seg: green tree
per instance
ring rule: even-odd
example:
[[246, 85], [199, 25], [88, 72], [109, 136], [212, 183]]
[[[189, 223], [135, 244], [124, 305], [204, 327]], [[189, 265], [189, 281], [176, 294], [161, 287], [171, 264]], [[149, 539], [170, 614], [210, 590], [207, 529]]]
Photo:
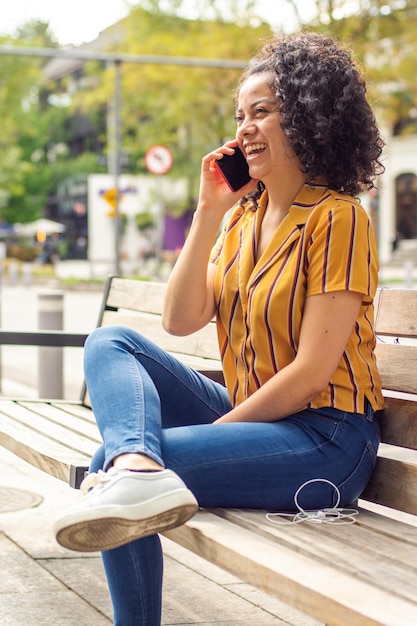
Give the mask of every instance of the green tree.
[[[189, 203], [196, 194], [202, 155], [226, 140], [235, 137], [234, 109], [232, 95], [242, 70], [168, 65], [124, 63], [122, 68], [123, 136], [123, 151], [130, 156], [131, 172], [145, 172], [144, 154], [152, 144], [166, 144], [174, 154], [173, 177], [186, 176], [189, 181]], [[186, 19], [176, 14], [183, 2], [174, 0], [163, 3], [146, 0], [132, 9], [126, 25], [126, 37], [123, 44], [123, 52], [173, 57], [191, 57], [239, 60], [248, 63], [259, 47], [260, 40], [272, 36], [269, 25], [258, 21], [254, 24], [248, 7], [254, 2], [245, 2], [245, 10], [233, 21], [226, 21], [218, 16], [213, 20]], [[101, 74], [99, 83], [94, 90], [78, 93], [73, 106], [86, 112], [103, 107], [112, 98], [113, 74], [110, 67]], [[88, 72], [97, 77], [98, 64], [89, 64]], [[232, 9], [235, 2], [222, 3]]]
[[[72, 130], [71, 126], [72, 114], [67, 99], [57, 98], [49, 100], [50, 95], [43, 84], [42, 71], [47, 59], [26, 56], [4, 55], [0, 67], [0, 112], [2, 119], [2, 132], [0, 138], [0, 221], [11, 223], [32, 221], [43, 214], [50, 195], [54, 195], [60, 182], [69, 176], [99, 171], [96, 155], [87, 152], [73, 159], [67, 150]], [[30, 21], [18, 29], [15, 38], [3, 38], [0, 42], [22, 47], [56, 47], [58, 43], [46, 22]]]
[[308, 28], [331, 34], [350, 45], [365, 68], [374, 103], [385, 123], [390, 126], [394, 134], [417, 133], [417, 83], [415, 79], [415, 52], [417, 41], [417, 0], [358, 0], [354, 3], [343, 0], [315, 0], [315, 15], [309, 23], [302, 20], [302, 0], [286, 0], [292, 6], [298, 21], [298, 29]]
[[[16, 57], [11, 55], [2, 57], [2, 62], [0, 66], [0, 114], [2, 121], [2, 131], [0, 137], [0, 220], [10, 222], [25, 218], [24, 213], [15, 216], [11, 208], [14, 199], [24, 196], [26, 177], [31, 175], [34, 169], [33, 164], [24, 158], [23, 150], [19, 141], [22, 133], [29, 127], [28, 114], [35, 96], [34, 85], [40, 81], [40, 68], [37, 62], [27, 57]], [[7, 38], [3, 38], [0, 43], [14, 43]]]
[[[43, 111], [39, 97], [42, 72], [42, 66], [45, 61], [36, 57], [4, 55], [0, 67], [0, 113], [2, 121], [2, 132], [0, 138], [0, 220], [7, 223], [24, 222], [37, 218], [44, 208], [49, 191], [49, 173], [39, 154], [46, 152], [49, 140], [48, 129], [48, 113]], [[31, 21], [18, 29], [15, 37], [2, 38], [0, 42], [21, 46], [41, 46], [52, 47], [58, 45], [45, 22]]]
[[[55, 48], [59, 46], [59, 42], [51, 30], [48, 23], [38, 20], [30, 20], [18, 28], [16, 32], [16, 39], [25, 44], [34, 47], [39, 46], [49, 48]], [[40, 63], [45, 63], [45, 60]]]

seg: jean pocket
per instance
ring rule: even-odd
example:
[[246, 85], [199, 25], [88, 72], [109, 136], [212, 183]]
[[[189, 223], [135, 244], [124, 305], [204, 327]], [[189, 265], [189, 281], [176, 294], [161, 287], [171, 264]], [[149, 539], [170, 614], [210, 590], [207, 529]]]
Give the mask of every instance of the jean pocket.
[[359, 461], [350, 474], [340, 485], [339, 488], [342, 506], [354, 502], [358, 498], [365, 488], [376, 465], [376, 454], [372, 443], [368, 441], [364, 449]]

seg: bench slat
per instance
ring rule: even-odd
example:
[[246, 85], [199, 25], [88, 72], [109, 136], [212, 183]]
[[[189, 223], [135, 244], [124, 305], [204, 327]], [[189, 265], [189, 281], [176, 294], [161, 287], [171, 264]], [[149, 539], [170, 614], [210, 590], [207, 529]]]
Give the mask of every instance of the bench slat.
[[110, 307], [121, 308], [137, 311], [141, 311], [149, 313], [162, 314], [163, 299], [166, 287], [164, 283], [151, 282], [114, 277], [111, 282], [106, 304]]
[[28, 429], [20, 425], [15, 420], [11, 420], [6, 416], [0, 413], [0, 445], [7, 449], [29, 463], [43, 471], [65, 482], [69, 482], [72, 464], [89, 466], [90, 455], [75, 454], [73, 450], [69, 450], [64, 444], [60, 444], [51, 440], [47, 433], [44, 435]]
[[395, 397], [390, 397], [385, 393], [385, 411], [380, 415], [379, 419], [381, 430], [381, 441], [390, 444], [401, 447], [417, 450], [417, 398], [405, 397], [399, 397], [399, 394], [395, 394]]
[[417, 515], [417, 465], [390, 458], [385, 458], [382, 456], [378, 456], [376, 468], [366, 488], [360, 498], [411, 514]]
[[367, 511], [361, 511], [354, 528], [350, 525], [346, 525], [302, 523], [290, 526], [286, 523], [276, 524], [269, 521], [262, 512], [250, 510], [222, 509], [214, 509], [212, 512], [240, 527], [248, 529], [256, 534], [286, 547], [335, 569], [337, 571], [359, 579], [363, 582], [373, 584], [383, 591], [389, 592], [394, 589], [398, 590], [398, 596], [417, 603], [415, 591], [417, 582], [417, 546], [415, 542], [403, 543], [401, 535], [404, 524], [396, 522], [396, 534], [389, 535], [381, 533], [375, 524], [372, 529], [362, 523], [361, 518], [367, 518]]
[[224, 519], [217, 519], [211, 512], [201, 511], [185, 525], [163, 533], [169, 538], [213, 562], [247, 582], [320, 620], [326, 619], [327, 625], [342, 626], [349, 624], [368, 626], [372, 625], [401, 626], [417, 622], [417, 604], [391, 594], [359, 579], [341, 572], [336, 575], [333, 564], [329, 566], [320, 559], [308, 557], [276, 541], [270, 540]]
[[[97, 443], [97, 448], [102, 442], [101, 437], [94, 419], [92, 411], [84, 407], [84, 413], [81, 418], [76, 411], [69, 410], [69, 404], [65, 410], [63, 406], [57, 403], [51, 404], [48, 402], [24, 401], [20, 401], [19, 406], [24, 407], [41, 418], [50, 421], [52, 425], [57, 425], [59, 433], [61, 428], [66, 428], [70, 432]], [[88, 413], [92, 416], [89, 420], [85, 419], [85, 413]], [[43, 427], [43, 421], [39, 423]]]
[[217, 345], [216, 325], [212, 323], [199, 331], [190, 335], [184, 337], [180, 337], [168, 334], [163, 329], [161, 325], [161, 318], [157, 316], [138, 316], [123, 314], [112, 311], [108, 311], [104, 313], [102, 326], [120, 324], [128, 326], [142, 333], [149, 339], [157, 343], [161, 347], [167, 351], [191, 355], [202, 358], [214, 359], [219, 360], [219, 351]]
[[7, 424], [15, 423], [17, 428], [23, 433], [27, 432], [29, 440], [32, 433], [33, 437], [47, 437], [53, 446], [60, 446], [60, 449], [64, 445], [66, 449], [73, 451], [74, 455], [83, 458], [92, 456], [97, 449], [99, 442], [91, 440], [91, 438], [73, 431], [57, 423], [53, 423], [38, 413], [33, 412], [16, 402], [10, 401], [0, 402], [0, 413], [2, 428]]
[[384, 389], [416, 394], [417, 392], [417, 347], [409, 345], [377, 343], [375, 352], [377, 358], [377, 362], [381, 377], [382, 386]]
[[[92, 424], [97, 431], [96, 419], [95, 421], [94, 415], [89, 406], [85, 406], [79, 402], [73, 402], [61, 400], [56, 401], [52, 400], [47, 402], [51, 407], [55, 407], [61, 411], [65, 411], [71, 415], [76, 416], [82, 420], [87, 424]], [[31, 400], [31, 403], [36, 402], [36, 400]], [[22, 404], [26, 403], [22, 400]], [[40, 402], [43, 403], [42, 399]]]
[[383, 288], [378, 290], [375, 300], [375, 321], [376, 333], [379, 335], [386, 335], [394, 337], [417, 337], [417, 290], [405, 289], [395, 289]]

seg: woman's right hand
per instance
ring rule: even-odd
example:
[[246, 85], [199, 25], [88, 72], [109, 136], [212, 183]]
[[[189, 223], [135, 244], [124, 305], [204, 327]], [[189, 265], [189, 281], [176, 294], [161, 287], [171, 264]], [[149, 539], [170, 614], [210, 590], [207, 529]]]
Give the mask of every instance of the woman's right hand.
[[222, 159], [224, 155], [233, 155], [237, 146], [237, 140], [232, 140], [227, 142], [222, 146], [203, 157], [202, 161], [199, 198], [197, 207], [197, 211], [207, 211], [215, 213], [222, 219], [225, 214], [231, 208], [245, 195], [254, 190], [258, 181], [253, 179], [237, 191], [232, 191], [227, 184], [222, 174], [216, 164], [216, 162]]

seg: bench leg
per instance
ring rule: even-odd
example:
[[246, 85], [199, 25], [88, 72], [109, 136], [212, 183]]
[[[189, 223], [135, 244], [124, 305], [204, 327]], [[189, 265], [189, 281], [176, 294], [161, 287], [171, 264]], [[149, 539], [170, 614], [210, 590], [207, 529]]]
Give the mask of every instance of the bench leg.
[[81, 484], [85, 477], [87, 473], [89, 468], [86, 466], [77, 466], [71, 465], [70, 469], [70, 473], [69, 484], [73, 489], [79, 489]]

